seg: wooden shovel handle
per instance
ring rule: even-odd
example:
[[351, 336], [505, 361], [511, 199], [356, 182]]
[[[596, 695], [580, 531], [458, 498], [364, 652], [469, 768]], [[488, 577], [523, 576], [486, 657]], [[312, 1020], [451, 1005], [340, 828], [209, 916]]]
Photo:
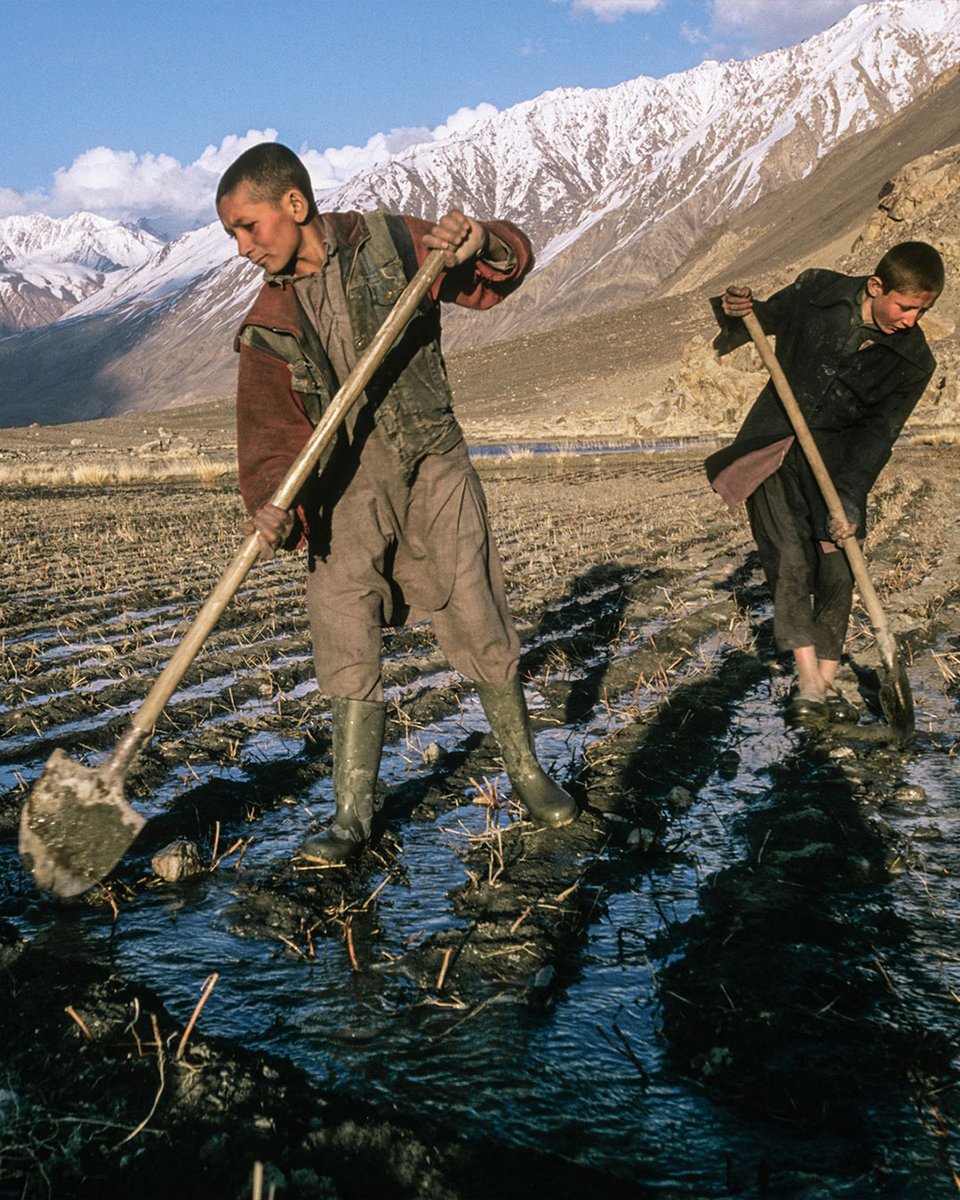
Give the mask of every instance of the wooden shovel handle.
[[[848, 520], [841, 500], [789, 383], [755, 314], [751, 312], [743, 317], [744, 323], [769, 374], [821, 491], [831, 517], [843, 526]], [[888, 670], [892, 670], [896, 659], [896, 647], [875, 589], [870, 578], [866, 562], [856, 535], [851, 535], [841, 542], [875, 633], [882, 659]]]
[[[433, 249], [410, 281], [333, 399], [269, 502], [283, 510], [291, 507], [323, 451], [412, 316], [418, 305], [443, 269], [443, 251]], [[260, 555], [260, 537], [255, 532], [247, 537], [180, 642], [170, 660], [133, 717], [130, 728], [116, 748], [107, 765], [112, 772], [122, 772], [151, 735], [157, 719], [205, 640]]]

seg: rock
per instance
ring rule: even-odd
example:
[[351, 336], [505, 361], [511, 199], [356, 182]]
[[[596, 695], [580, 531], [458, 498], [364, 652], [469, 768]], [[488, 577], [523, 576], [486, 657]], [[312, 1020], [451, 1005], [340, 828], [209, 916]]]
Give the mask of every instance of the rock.
[[205, 868], [201, 862], [199, 852], [195, 843], [179, 838], [156, 853], [151, 860], [151, 867], [158, 876], [167, 882], [175, 882], [202, 873]]
[[627, 837], [626, 843], [628, 848], [649, 851], [654, 845], [656, 841], [656, 834], [651, 830], [646, 828], [638, 827], [631, 830]]
[[688, 789], [681, 786], [676, 786], [671, 788], [666, 797], [666, 803], [673, 813], [680, 813], [688, 811], [694, 802], [694, 796]]
[[734, 779], [738, 773], [740, 762], [740, 755], [735, 751], [729, 750], [723, 752], [720, 756], [718, 762], [718, 772], [723, 779], [730, 781]]
[[556, 975], [555, 969], [552, 965], [548, 964], [538, 970], [532, 984], [532, 988], [537, 991], [544, 991], [552, 987], [555, 981]]
[[915, 785], [905, 785], [896, 789], [893, 794], [894, 800], [898, 803], [903, 804], [916, 805], [925, 803], [927, 799], [924, 789]]
[[733, 1063], [733, 1055], [728, 1047], [718, 1046], [713, 1048], [707, 1053], [699, 1058], [699, 1068], [702, 1075], [708, 1077], [715, 1075], [729, 1068]]

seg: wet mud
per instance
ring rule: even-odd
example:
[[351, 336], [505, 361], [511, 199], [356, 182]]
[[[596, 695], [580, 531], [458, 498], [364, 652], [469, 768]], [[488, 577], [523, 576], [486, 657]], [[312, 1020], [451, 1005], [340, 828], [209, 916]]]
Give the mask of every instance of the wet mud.
[[[0, 514], [4, 540], [0, 779], [0, 951], [5, 993], [0, 1061], [0, 1196], [158, 1195], [246, 1196], [261, 1192], [310, 1197], [658, 1196], [931, 1197], [956, 1193], [960, 1160], [956, 1085], [960, 1005], [956, 825], [960, 809], [959, 461], [949, 450], [899, 450], [876, 490], [867, 562], [907, 665], [917, 710], [917, 736], [898, 745], [878, 713], [879, 660], [865, 613], [856, 611], [840, 681], [860, 712], [856, 723], [792, 727], [783, 720], [791, 676], [770, 645], [770, 603], [741, 513], [728, 513], [707, 490], [693, 452], [484, 460], [480, 465], [524, 647], [522, 667], [541, 758], [579, 800], [581, 817], [564, 831], [535, 829], [515, 806], [474, 691], [443, 662], [426, 626], [385, 632], [384, 663], [390, 706], [376, 837], [355, 865], [324, 871], [297, 857], [297, 845], [331, 814], [329, 708], [313, 685], [300, 562], [292, 557], [256, 567], [184, 680], [125, 780], [126, 798], [148, 821], [104, 884], [69, 902], [38, 892], [15, 849], [22, 804], [55, 748], [94, 768], [105, 760], [236, 546], [240, 512], [230, 484], [7, 493]], [[196, 874], [162, 878], [165, 850], [189, 842]]]

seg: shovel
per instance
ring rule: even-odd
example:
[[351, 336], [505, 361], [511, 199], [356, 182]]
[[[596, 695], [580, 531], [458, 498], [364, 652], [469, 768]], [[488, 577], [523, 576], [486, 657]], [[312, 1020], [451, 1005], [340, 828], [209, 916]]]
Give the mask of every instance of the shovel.
[[[882, 711], [898, 740], [902, 742], [911, 738], [915, 730], [913, 697], [903, 664], [868, 572], [866, 562], [856, 536], [852, 534], [841, 542], [875, 634], [883, 669], [879, 690], [879, 700]], [[848, 522], [843, 505], [785, 375], [755, 314], [751, 312], [742, 317], [747, 329], [772, 380], [821, 491], [831, 517], [842, 524]]]
[[[260, 555], [259, 535], [255, 532], [248, 536], [132, 719], [111, 757], [95, 769], [74, 762], [59, 748], [53, 752], [25, 802], [21, 816], [19, 843], [20, 856], [39, 887], [66, 898], [87, 890], [111, 871], [144, 826], [146, 820], [124, 800], [123, 779], [134, 758], [151, 738], [156, 721], [211, 630]], [[443, 268], [443, 251], [433, 249], [413, 277], [330, 404], [269, 503], [288, 510], [342, 422]]]

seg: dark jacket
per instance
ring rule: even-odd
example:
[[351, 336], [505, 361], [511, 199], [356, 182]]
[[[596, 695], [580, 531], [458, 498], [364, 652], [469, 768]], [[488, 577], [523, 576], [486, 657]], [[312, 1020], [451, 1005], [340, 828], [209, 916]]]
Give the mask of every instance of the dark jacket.
[[[866, 277], [851, 277], [828, 270], [810, 269], [765, 302], [756, 302], [755, 313], [765, 332], [776, 336], [776, 353], [850, 518], [857, 517], [861, 535], [865, 529], [866, 499], [904, 425], [932, 376], [936, 364], [919, 326], [885, 335], [876, 330], [872, 343], [863, 350], [848, 344]], [[733, 443], [709, 457], [704, 465], [711, 483], [719, 472], [746, 454], [789, 436], [793, 430], [771, 382], [756, 399]], [[721, 356], [750, 340], [742, 320], [727, 318], [717, 297], [711, 301], [721, 328], [713, 344]], [[810, 474], [812, 509], [826, 519], [822, 499]]]
[[[250, 514], [272, 497], [339, 384], [290, 283], [268, 282], [262, 287], [237, 336], [235, 346], [240, 356], [237, 401], [239, 486]], [[439, 300], [446, 300], [475, 310], [492, 307], [517, 287], [533, 264], [533, 252], [525, 235], [508, 221], [484, 223], [512, 252], [511, 268], [504, 272], [485, 262], [473, 260], [441, 274], [402, 336], [365, 389], [366, 401], [408, 479], [425, 453], [441, 453], [456, 444], [462, 436], [452, 411], [452, 400], [440, 347]], [[362, 213], [324, 213], [324, 218], [337, 242], [339, 263], [358, 355], [364, 350], [395, 303], [407, 280], [429, 254], [421, 239], [431, 224], [416, 218], [388, 218], [406, 234], [387, 256], [372, 249], [375, 242]]]

